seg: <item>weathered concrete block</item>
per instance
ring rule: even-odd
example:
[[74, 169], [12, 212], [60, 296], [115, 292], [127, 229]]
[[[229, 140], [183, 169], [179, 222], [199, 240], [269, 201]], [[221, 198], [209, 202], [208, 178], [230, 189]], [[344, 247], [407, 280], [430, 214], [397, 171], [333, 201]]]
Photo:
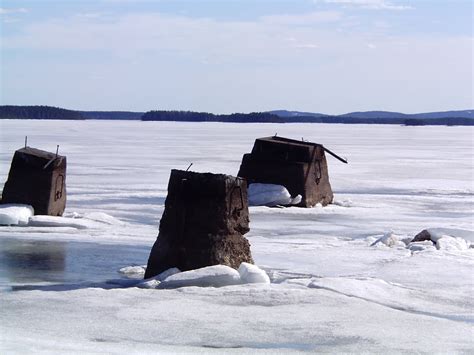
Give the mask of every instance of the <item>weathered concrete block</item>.
[[311, 207], [319, 203], [326, 205], [332, 202], [333, 194], [329, 180], [327, 163], [323, 145], [293, 140], [276, 136], [256, 139], [251, 153], [244, 156], [237, 176], [245, 178], [250, 183], [261, 183], [276, 184], [285, 186], [292, 196], [301, 195], [303, 201], [297, 206], [306, 207]]
[[66, 203], [66, 157], [52, 153], [29, 147], [25, 147], [16, 151], [12, 161], [9, 174], [2, 193], [2, 203], [12, 203], [27, 204], [33, 206], [36, 215], [44, 215], [61, 216], [64, 211]]
[[183, 271], [219, 264], [227, 265], [237, 269], [241, 262], [252, 262], [249, 242], [243, 235], [249, 231], [249, 221], [246, 183], [241, 179], [223, 174], [197, 173], [172, 169], [168, 187], [168, 193], [165, 203], [165, 209], [160, 224], [159, 234], [150, 254], [145, 279], [154, 276], [172, 267], [176, 267]]

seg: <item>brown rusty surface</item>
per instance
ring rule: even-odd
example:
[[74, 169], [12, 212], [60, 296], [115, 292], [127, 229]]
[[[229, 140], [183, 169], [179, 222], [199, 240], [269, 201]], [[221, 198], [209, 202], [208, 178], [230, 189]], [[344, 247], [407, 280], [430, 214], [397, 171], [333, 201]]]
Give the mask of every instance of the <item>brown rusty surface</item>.
[[52, 153], [29, 147], [25, 147], [16, 151], [12, 160], [9, 174], [2, 193], [2, 203], [10, 203], [27, 204], [33, 206], [35, 214], [59, 216], [63, 214], [66, 203], [66, 157]]
[[256, 139], [252, 152], [243, 156], [238, 176], [244, 178], [250, 183], [259, 183], [276, 184], [285, 186], [293, 197], [299, 194], [303, 196], [299, 207], [311, 207], [319, 203], [326, 205], [332, 202], [333, 194], [329, 181], [328, 168], [323, 146], [318, 144], [294, 140], [281, 137], [267, 137]]
[[168, 193], [165, 203], [165, 209], [160, 224], [159, 234], [150, 254], [145, 278], [152, 277], [171, 267], [176, 267], [183, 271], [219, 264], [223, 264], [236, 268], [243, 262], [252, 262], [249, 241], [242, 235], [249, 231], [249, 221], [246, 183], [242, 180], [228, 175], [205, 173], [199, 173], [177, 170], [172, 170], [168, 187]]

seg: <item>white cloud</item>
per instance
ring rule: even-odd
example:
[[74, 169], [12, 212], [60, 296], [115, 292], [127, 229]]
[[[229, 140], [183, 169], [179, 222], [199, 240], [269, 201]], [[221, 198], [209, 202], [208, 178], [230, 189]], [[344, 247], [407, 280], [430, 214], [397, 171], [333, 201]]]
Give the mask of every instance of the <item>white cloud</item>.
[[275, 15], [263, 16], [259, 19], [262, 21], [269, 24], [290, 25], [310, 25], [335, 22], [342, 20], [342, 13], [335, 11], [320, 11], [318, 12], [313, 12], [305, 14], [289, 15]]
[[0, 15], [7, 15], [17, 13], [25, 13], [29, 11], [25, 8], [0, 8]]
[[406, 10], [413, 9], [413, 7], [408, 5], [403, 5], [393, 4], [392, 2], [385, 0], [315, 0], [315, 2], [322, 2], [332, 4], [340, 4], [346, 6], [350, 6], [374, 10]]

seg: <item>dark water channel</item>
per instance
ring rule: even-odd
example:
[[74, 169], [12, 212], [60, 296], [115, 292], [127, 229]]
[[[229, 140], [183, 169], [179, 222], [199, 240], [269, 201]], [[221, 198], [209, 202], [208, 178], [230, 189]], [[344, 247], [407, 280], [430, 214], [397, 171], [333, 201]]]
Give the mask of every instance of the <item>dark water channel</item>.
[[84, 282], [100, 282], [125, 277], [117, 271], [122, 267], [132, 265], [142, 265], [146, 264], [150, 249], [144, 246], [122, 245], [114, 245], [80, 242], [25, 240], [5, 238], [0, 240], [0, 290], [8, 290], [12, 286], [24, 285], [55, 284], [72, 284]]

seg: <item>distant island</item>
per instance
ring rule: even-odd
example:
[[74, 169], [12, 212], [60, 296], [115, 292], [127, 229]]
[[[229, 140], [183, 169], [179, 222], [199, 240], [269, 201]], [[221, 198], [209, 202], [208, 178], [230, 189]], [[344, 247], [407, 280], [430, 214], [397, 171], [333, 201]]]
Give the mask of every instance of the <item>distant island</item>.
[[145, 112], [115, 111], [80, 111], [48, 106], [23, 106], [5, 105], [0, 107], [0, 119], [41, 119], [74, 120], [131, 120], [154, 121], [201, 122], [227, 122], [250, 123], [328, 123], [351, 124], [392, 124], [412, 126], [422, 126], [427, 125], [470, 126], [474, 125], [474, 110], [466, 110], [408, 114], [396, 112], [380, 111], [354, 112], [338, 115], [330, 115], [321, 113], [281, 110], [262, 112], [223, 114], [216, 114], [205, 112], [157, 110]]

